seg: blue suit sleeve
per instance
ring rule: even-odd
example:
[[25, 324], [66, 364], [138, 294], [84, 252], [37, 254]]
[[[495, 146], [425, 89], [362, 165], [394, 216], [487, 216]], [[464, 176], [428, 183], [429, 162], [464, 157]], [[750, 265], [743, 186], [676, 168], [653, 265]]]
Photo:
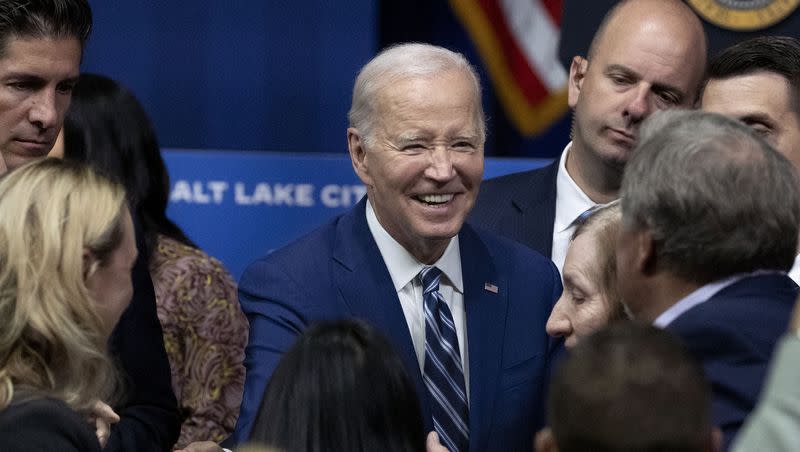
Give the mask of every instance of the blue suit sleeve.
[[239, 299], [242, 309], [250, 323], [249, 342], [245, 351], [246, 378], [240, 413], [233, 436], [227, 444], [240, 444], [248, 439], [269, 379], [281, 358], [307, 324], [307, 320], [301, 307], [301, 286], [297, 285], [281, 266], [266, 259], [252, 264], [244, 273], [239, 284]]

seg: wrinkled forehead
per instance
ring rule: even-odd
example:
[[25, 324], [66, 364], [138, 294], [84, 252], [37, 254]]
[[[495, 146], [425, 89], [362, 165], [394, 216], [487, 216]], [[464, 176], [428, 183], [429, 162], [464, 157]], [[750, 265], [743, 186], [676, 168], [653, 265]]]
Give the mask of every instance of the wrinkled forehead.
[[657, 4], [649, 10], [633, 1], [630, 7], [622, 10], [606, 24], [599, 37], [590, 60], [590, 65], [597, 60], [605, 64], [620, 64], [640, 67], [642, 71], [653, 68], [658, 70], [660, 76], [673, 78], [674, 83], [680, 82], [694, 89], [698, 88], [702, 80], [705, 69], [706, 57], [706, 39], [701, 23], [689, 12], [667, 8], [659, 8]]
[[384, 125], [411, 127], [415, 124], [425, 124], [460, 129], [469, 128], [482, 139], [484, 134], [481, 101], [479, 94], [471, 77], [462, 71], [449, 71], [444, 73], [427, 76], [404, 77], [378, 91], [373, 99], [377, 123]]

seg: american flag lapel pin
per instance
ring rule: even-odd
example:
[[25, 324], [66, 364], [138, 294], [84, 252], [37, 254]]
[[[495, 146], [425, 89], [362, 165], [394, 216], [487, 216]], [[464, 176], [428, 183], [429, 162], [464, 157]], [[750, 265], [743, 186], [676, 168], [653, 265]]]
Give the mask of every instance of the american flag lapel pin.
[[493, 284], [489, 282], [486, 282], [484, 285], [484, 289], [495, 294], [497, 294], [499, 289], [498, 290], [498, 286]]

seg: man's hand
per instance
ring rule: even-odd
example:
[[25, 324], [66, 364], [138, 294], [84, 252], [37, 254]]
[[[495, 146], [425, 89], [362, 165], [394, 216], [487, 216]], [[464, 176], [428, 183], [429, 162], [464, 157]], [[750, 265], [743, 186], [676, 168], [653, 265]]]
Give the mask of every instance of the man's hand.
[[223, 452], [223, 449], [216, 442], [209, 441], [192, 442], [183, 449], [177, 450], [174, 452]]
[[101, 446], [101, 448], [105, 446], [109, 438], [111, 425], [120, 421], [120, 417], [115, 413], [111, 407], [103, 402], [98, 400], [93, 407], [92, 410], [87, 419], [90, 424], [95, 427], [96, 435]]
[[438, 435], [435, 431], [431, 431], [428, 435], [426, 441], [426, 452], [449, 452], [449, 450], [440, 443]]
[[796, 302], [790, 323], [790, 333], [796, 333], [800, 332], [800, 297]]

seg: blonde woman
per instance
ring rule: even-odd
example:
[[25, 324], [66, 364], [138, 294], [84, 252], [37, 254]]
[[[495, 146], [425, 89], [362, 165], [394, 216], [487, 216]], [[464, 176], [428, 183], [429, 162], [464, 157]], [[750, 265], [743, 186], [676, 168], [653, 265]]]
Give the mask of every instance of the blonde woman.
[[108, 423], [118, 419], [107, 405], [118, 392], [116, 373], [106, 351], [106, 341], [132, 296], [131, 270], [137, 255], [133, 228], [123, 189], [82, 165], [53, 159], [47, 159], [23, 166], [0, 180], [0, 318], [4, 319], [0, 333], [0, 450], [99, 451], [108, 435]]

